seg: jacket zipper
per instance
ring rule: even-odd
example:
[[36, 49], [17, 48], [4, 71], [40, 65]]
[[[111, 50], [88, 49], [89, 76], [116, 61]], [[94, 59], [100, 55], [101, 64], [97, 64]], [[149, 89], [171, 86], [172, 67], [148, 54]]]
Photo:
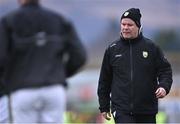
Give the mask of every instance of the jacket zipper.
[[130, 112], [131, 116], [133, 113], [133, 106], [134, 108], [133, 101], [133, 58], [132, 53], [133, 55], [132, 50], [132, 45], [129, 39], [130, 53], [130, 82], [131, 80], [130, 84], [131, 82], [130, 87]]

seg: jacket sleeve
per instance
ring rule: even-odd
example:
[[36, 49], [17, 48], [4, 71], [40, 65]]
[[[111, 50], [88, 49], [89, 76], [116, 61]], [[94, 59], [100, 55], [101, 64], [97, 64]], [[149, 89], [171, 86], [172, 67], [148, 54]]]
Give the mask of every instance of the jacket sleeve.
[[163, 53], [161, 49], [158, 47], [157, 46], [156, 58], [157, 74], [159, 85], [159, 87], [163, 87], [166, 91], [167, 95], [168, 94], [171, 88], [171, 87], [173, 81], [172, 76], [172, 69], [170, 64], [167, 59], [168, 58], [165, 58]]
[[65, 67], [66, 75], [67, 77], [71, 77], [74, 74], [85, 64], [87, 57], [86, 51], [85, 48], [81, 42], [72, 24], [71, 23], [67, 23], [67, 25], [65, 27], [65, 31], [67, 39], [66, 51], [68, 58], [66, 62], [65, 63]]
[[110, 57], [109, 52], [110, 51], [106, 50], [104, 56], [101, 69], [100, 74], [98, 86], [98, 92], [97, 90], [99, 103], [100, 107], [99, 108], [101, 112], [109, 112], [110, 110], [110, 94], [111, 90], [112, 76], [112, 69], [110, 63]]
[[7, 26], [5, 19], [6, 18], [1, 18], [0, 23], [0, 96], [4, 95], [5, 93], [5, 89], [4, 85], [5, 85], [3, 81], [2, 82], [2, 78], [4, 71], [5, 64], [7, 63], [8, 54], [8, 50], [9, 36], [8, 36], [9, 34]]

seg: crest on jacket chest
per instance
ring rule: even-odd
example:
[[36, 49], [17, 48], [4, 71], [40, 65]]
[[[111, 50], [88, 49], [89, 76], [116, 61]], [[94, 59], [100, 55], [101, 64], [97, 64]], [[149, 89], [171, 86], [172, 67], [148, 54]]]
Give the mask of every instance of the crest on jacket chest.
[[143, 58], [147, 58], [148, 56], [148, 52], [146, 51], [144, 51], [142, 52]]

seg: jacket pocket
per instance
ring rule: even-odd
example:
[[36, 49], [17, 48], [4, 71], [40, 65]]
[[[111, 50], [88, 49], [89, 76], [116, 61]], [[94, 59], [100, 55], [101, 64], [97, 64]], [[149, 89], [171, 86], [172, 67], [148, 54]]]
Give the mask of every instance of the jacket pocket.
[[117, 54], [113, 55], [111, 63], [112, 63], [113, 70], [120, 72], [122, 72], [124, 69], [125, 62], [123, 54]]

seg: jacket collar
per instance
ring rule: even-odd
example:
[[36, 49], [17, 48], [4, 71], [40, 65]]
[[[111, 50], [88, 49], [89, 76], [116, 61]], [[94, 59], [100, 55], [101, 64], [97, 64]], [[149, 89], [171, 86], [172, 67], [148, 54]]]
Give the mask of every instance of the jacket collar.
[[120, 38], [123, 43], [128, 43], [126, 44], [132, 43], [133, 44], [138, 42], [141, 41], [141, 40], [143, 37], [142, 33], [141, 33], [138, 35], [139, 36], [133, 39], [124, 39], [121, 34]]
[[27, 7], [30, 6], [28, 7], [33, 6], [39, 6], [39, 3], [29, 3], [21, 5], [23, 7]]

